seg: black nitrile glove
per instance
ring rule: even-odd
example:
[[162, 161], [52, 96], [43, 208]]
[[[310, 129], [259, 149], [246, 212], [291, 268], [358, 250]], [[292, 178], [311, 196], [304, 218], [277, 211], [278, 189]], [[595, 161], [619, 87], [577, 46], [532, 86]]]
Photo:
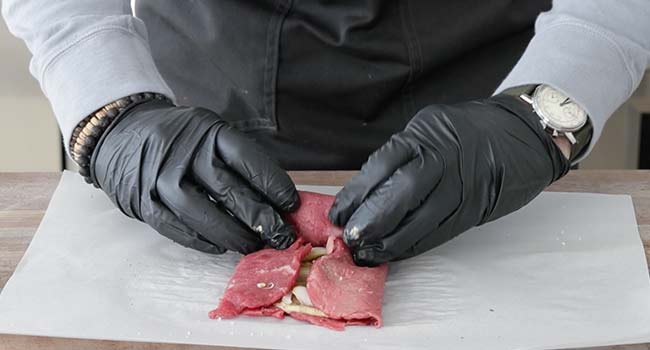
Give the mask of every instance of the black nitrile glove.
[[395, 135], [369, 158], [360, 171], [338, 194], [329, 214], [330, 219], [335, 225], [345, 226], [344, 239], [352, 250], [355, 261], [360, 265], [373, 265], [414, 256], [446, 242], [470, 228], [498, 218], [519, 209], [535, 197], [547, 186], [568, 172], [570, 164], [542, 127], [539, 118], [527, 104], [513, 96], [499, 95], [485, 100], [454, 105], [434, 105], [424, 108], [410, 121], [405, 130]]
[[279, 249], [285, 248], [295, 240], [294, 229], [283, 220], [277, 210], [288, 211], [298, 208], [299, 199], [295, 186], [287, 173], [259, 149], [255, 143], [220, 119], [218, 115], [206, 109], [173, 106], [163, 101], [146, 102], [125, 112], [105, 133], [94, 151], [91, 166], [93, 180], [126, 215], [143, 221], [165, 236], [182, 245], [208, 253], [222, 253], [226, 250], [248, 253], [260, 249], [266, 244]]

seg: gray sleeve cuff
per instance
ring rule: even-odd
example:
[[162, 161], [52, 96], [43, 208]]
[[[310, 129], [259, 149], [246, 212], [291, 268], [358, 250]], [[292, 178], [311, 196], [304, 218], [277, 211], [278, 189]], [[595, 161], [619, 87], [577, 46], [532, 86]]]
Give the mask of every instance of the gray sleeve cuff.
[[67, 45], [65, 49], [59, 52], [46, 63], [39, 78], [43, 90], [50, 101], [62, 132], [66, 151], [73, 130], [80, 121], [99, 108], [119, 98], [141, 92], [153, 92], [163, 94], [173, 99], [173, 94], [158, 72], [150, 52], [148, 45], [142, 37], [124, 28], [115, 26], [107, 26], [93, 31]]
[[643, 75], [647, 58], [642, 54], [635, 55], [623, 39], [596, 26], [569, 16], [554, 16], [550, 18], [542, 14], [536, 24], [536, 33], [520, 60], [494, 93], [499, 93], [508, 88], [528, 84], [547, 84], [561, 91], [585, 108], [591, 119], [593, 126], [593, 136], [588, 149], [577, 162], [587, 156], [598, 139], [607, 120], [621, 104], [626, 101], [638, 85]]

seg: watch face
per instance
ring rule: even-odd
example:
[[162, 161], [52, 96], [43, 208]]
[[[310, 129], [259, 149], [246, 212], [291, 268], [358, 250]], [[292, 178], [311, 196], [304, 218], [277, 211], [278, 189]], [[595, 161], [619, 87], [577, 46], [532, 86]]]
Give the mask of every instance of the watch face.
[[549, 126], [559, 131], [565, 131], [567, 132], [579, 130], [587, 121], [587, 114], [579, 105], [572, 101], [569, 97], [547, 85], [541, 85], [535, 92], [533, 98], [533, 105], [538, 114], [545, 119]]

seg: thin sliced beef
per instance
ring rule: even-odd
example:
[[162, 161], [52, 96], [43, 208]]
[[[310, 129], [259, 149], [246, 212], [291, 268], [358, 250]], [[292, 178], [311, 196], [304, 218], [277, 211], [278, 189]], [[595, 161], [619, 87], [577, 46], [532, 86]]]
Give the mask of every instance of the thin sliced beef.
[[[334, 199], [332, 196], [309, 192], [300, 192], [301, 206], [297, 211], [289, 215], [288, 219], [297, 229], [298, 240], [290, 247], [285, 250], [266, 249], [243, 257], [237, 266], [218, 307], [210, 313], [210, 317], [232, 318], [240, 314], [251, 316], [271, 316], [281, 319], [287, 314], [296, 319], [335, 330], [343, 330], [346, 325], [372, 325], [378, 327], [382, 325], [381, 309], [387, 270], [387, 265], [373, 268], [359, 267], [354, 265], [350, 252], [341, 239], [341, 229], [331, 224], [327, 218], [327, 213]], [[327, 246], [327, 255], [322, 256], [305, 265], [311, 267], [306, 279], [307, 294], [316, 309], [314, 313], [295, 312], [282, 303], [282, 297], [289, 293], [297, 284], [301, 262], [309, 254], [312, 246]], [[287, 301], [292, 307], [296, 301]], [[305, 280], [301, 279], [300, 285], [304, 286]]]
[[329, 318], [310, 315], [296, 312], [297, 313], [291, 313], [289, 314], [292, 318], [303, 321], [308, 322], [315, 325], [325, 327], [337, 331], [343, 331], [345, 328], [347, 322], [339, 320]]
[[295, 284], [298, 276], [301, 260], [311, 251], [311, 246], [298, 239], [293, 245], [284, 250], [264, 249], [243, 257], [237, 266], [233, 275], [217, 308], [209, 313], [210, 318], [232, 318], [242, 313], [253, 314], [278, 314], [275, 308], [269, 309], [265, 307], [271, 306], [291, 290]]
[[285, 316], [285, 312], [282, 310], [274, 306], [269, 306], [267, 307], [262, 307], [258, 309], [247, 309], [242, 312], [243, 315], [252, 316], [259, 316], [257, 317], [266, 316], [271, 316], [282, 320]]
[[382, 323], [381, 313], [385, 282], [389, 266], [385, 265], [372, 268], [355, 266], [349, 250], [341, 239], [330, 238], [327, 244], [328, 254], [314, 261], [309, 275], [307, 279], [307, 291], [314, 306], [325, 313], [332, 319], [343, 320], [350, 324], [365, 324], [380, 327]]
[[296, 211], [287, 215], [288, 220], [296, 229], [298, 236], [302, 237], [305, 241], [310, 243], [314, 246], [325, 246], [329, 236], [342, 237], [342, 229], [332, 224], [328, 219], [328, 212], [334, 200], [334, 196], [305, 191], [299, 191], [301, 205]]

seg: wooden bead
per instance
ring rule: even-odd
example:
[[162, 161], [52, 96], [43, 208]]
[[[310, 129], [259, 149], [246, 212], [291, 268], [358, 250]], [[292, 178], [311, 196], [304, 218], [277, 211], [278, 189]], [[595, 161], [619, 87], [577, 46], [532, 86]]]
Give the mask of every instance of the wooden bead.
[[91, 136], [93, 135], [89, 135], [92, 128], [84, 128], [79, 135], [81, 137], [86, 137]]
[[114, 107], [106, 112], [107, 117], [111, 118], [111, 119], [117, 116], [118, 113], [116, 109]]
[[88, 157], [84, 156], [81, 156], [77, 158], [76, 157], [75, 161], [80, 167], [84, 167], [89, 165], [90, 164], [90, 160]]
[[[71, 158], [80, 166], [80, 173], [88, 184], [93, 182], [87, 177], [90, 175], [88, 167], [90, 163], [91, 154], [102, 134], [106, 129], [121, 112], [132, 103], [137, 103], [146, 100], [162, 100], [172, 103], [165, 95], [146, 92], [125, 97], [110, 103], [96, 111], [93, 115], [81, 121], [73, 130], [69, 145]], [[94, 183], [92, 184], [97, 187]]]
[[93, 116], [89, 121], [89, 123], [95, 126], [99, 126], [99, 118], [96, 114], [96, 116]]
[[95, 127], [102, 128], [102, 129], [106, 126], [107, 120], [107, 118], [100, 118], [96, 116], [90, 119], [90, 123], [94, 125]]
[[94, 147], [96, 144], [97, 140], [93, 137], [87, 136], [89, 137], [84, 136], [82, 137], [80, 137], [77, 142], [87, 147]]
[[90, 153], [90, 149], [87, 147], [78, 143], [77, 142], [74, 146], [74, 150], [76, 153], [81, 155]]
[[101, 118], [105, 117], [106, 116], [106, 112], [103, 108], [102, 110], [100, 110], [94, 114], [94, 117]]
[[79, 172], [82, 176], [86, 177], [90, 175], [90, 172], [88, 167], [80, 167]]
[[101, 132], [102, 131], [98, 128], [86, 128], [82, 131], [88, 136], [98, 138]]
[[110, 123], [113, 120], [110, 118], [101, 118], [103, 119], [99, 119], [99, 123], [98, 127], [102, 128], [102, 130], [106, 128]]

